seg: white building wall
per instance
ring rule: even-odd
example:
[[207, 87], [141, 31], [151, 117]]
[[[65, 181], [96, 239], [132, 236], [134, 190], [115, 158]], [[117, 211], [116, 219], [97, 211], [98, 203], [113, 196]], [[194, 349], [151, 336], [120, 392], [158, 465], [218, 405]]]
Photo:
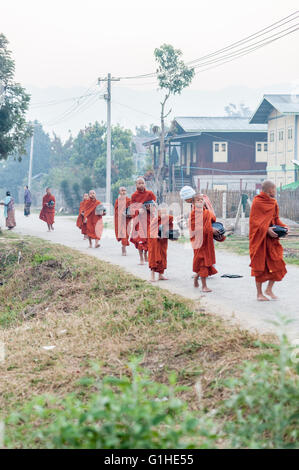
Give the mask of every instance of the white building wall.
[[[298, 129], [295, 128], [295, 115], [283, 115], [275, 110], [270, 115], [268, 121], [268, 152], [267, 175], [268, 178], [275, 182], [276, 186], [285, 185], [294, 182], [295, 178], [294, 165], [292, 161], [295, 157], [295, 141], [296, 131], [298, 137]], [[288, 132], [290, 128], [292, 131], [292, 138], [289, 139]], [[283, 133], [283, 139], [279, 139], [280, 133]], [[271, 135], [274, 135], [274, 141], [271, 141]]]
[[240, 175], [236, 174], [232, 175], [197, 175], [193, 177], [196, 188], [200, 187], [200, 191], [204, 191], [208, 185], [208, 189], [231, 190], [239, 190], [242, 183], [242, 189], [252, 190], [256, 190], [256, 186], [261, 184], [267, 177], [266, 173], [262, 174], [254, 175]]

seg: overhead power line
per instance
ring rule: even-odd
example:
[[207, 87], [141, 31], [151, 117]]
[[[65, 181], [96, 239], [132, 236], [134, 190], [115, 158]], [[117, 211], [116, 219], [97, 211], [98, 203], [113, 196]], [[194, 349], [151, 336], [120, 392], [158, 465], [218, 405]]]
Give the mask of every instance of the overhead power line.
[[[188, 62], [186, 62], [186, 65], [192, 65], [213, 57], [218, 61], [222, 60], [227, 57], [222, 54], [227, 52], [232, 51], [238, 47], [250, 42], [245, 48], [237, 50], [240, 53], [248, 49], [248, 53], [252, 52], [250, 48], [256, 44], [260, 43], [262, 48], [274, 41], [269, 41], [269, 39], [275, 36], [279, 39], [296, 31], [298, 24], [294, 24], [287, 29], [281, 30], [282, 26], [288, 23], [293, 22], [299, 17], [297, 9], [297, 11], [254, 33], [238, 41], [232, 43], [225, 47], [203, 56]], [[154, 77], [158, 74], [154, 71], [153, 73], [149, 73], [132, 76], [125, 76], [119, 78], [123, 80], [140, 79]], [[266, 36], [260, 41], [255, 43], [251, 42], [262, 36]], [[279, 29], [281, 29], [271, 36], [267, 36], [270, 32]], [[282, 32], [292, 29], [289, 33], [279, 36]], [[194, 67], [197, 68], [205, 64], [201, 64]], [[233, 52], [237, 54], [235, 58], [238, 58], [237, 51]]]

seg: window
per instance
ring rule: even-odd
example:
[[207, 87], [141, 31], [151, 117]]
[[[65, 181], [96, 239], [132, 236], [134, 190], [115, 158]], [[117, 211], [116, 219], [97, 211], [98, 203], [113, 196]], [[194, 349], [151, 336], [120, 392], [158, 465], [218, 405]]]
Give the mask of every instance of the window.
[[228, 147], [227, 142], [213, 142], [213, 162], [227, 162], [228, 160]]
[[267, 149], [268, 151], [268, 147], [267, 143], [261, 142], [256, 142], [256, 148], [255, 161], [258, 162], [267, 162], [268, 160], [268, 154]]
[[293, 137], [293, 128], [288, 128], [288, 139], [292, 139]]
[[282, 141], [284, 138], [284, 131], [283, 130], [279, 130], [279, 137], [278, 135], [279, 141]]
[[270, 132], [270, 142], [274, 142], [274, 132], [272, 132], [274, 131]]

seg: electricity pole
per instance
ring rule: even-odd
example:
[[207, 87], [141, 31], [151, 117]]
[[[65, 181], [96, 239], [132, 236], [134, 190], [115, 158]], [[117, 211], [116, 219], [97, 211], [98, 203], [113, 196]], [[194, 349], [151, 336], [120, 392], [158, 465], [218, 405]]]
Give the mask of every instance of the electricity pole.
[[31, 190], [32, 172], [33, 155], [34, 141], [34, 131], [31, 137], [30, 155], [29, 165], [28, 178], [28, 189]]
[[109, 72], [107, 78], [99, 78], [98, 83], [105, 81], [107, 82], [107, 92], [104, 96], [107, 103], [107, 150], [106, 171], [106, 195], [107, 215], [111, 215], [110, 213], [111, 197], [111, 82], [121, 80], [118, 78], [112, 78]]

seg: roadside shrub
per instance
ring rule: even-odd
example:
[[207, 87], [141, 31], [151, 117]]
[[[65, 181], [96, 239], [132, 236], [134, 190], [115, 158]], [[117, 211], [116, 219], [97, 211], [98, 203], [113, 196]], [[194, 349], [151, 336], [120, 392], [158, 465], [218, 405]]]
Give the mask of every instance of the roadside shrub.
[[[151, 449], [184, 448], [212, 448], [216, 436], [208, 419], [199, 418], [193, 413], [189, 412], [185, 403], [176, 397], [176, 393], [182, 389], [176, 386], [174, 377], [170, 377], [170, 386], [152, 382], [144, 372], [139, 370], [136, 362], [130, 364], [131, 378], [127, 377], [118, 378], [105, 376], [100, 382], [95, 383], [93, 379], [83, 379], [80, 384], [89, 387], [97, 387], [97, 392], [93, 392], [85, 402], [78, 396], [72, 394], [60, 400], [54, 397], [37, 397], [32, 401], [19, 413], [13, 413], [8, 417], [7, 424], [14, 424], [14, 437], [17, 424], [21, 433], [26, 429], [32, 429], [32, 419], [39, 428], [32, 436], [31, 443], [46, 448], [90, 448], [125, 449], [147, 448]], [[8, 448], [11, 442], [6, 442]]]
[[224, 427], [232, 446], [236, 448], [255, 448], [259, 449], [266, 448], [298, 448], [299, 430], [299, 366], [295, 350], [290, 345], [285, 336], [282, 336], [278, 352], [267, 352], [266, 358], [260, 360], [255, 363], [246, 363], [243, 369], [241, 377], [236, 379], [231, 379], [226, 383], [232, 391], [232, 397], [226, 401], [222, 410], [230, 419]]

